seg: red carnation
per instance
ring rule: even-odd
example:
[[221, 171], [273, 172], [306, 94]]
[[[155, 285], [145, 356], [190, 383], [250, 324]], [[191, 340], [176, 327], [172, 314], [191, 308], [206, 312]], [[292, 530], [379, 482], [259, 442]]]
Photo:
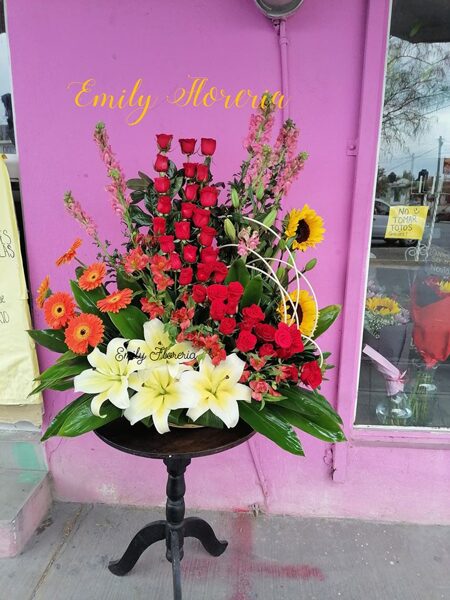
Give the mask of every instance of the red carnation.
[[197, 140], [192, 138], [186, 138], [182, 139], [179, 139], [179, 141], [182, 153], [185, 154], [189, 155], [195, 152], [195, 145]]
[[222, 334], [226, 335], [230, 335], [232, 334], [236, 327], [236, 320], [233, 318], [228, 317], [224, 317], [221, 321], [219, 328], [219, 330]]
[[193, 271], [191, 267], [185, 267], [181, 269], [179, 277], [179, 284], [182, 285], [187, 285], [191, 283], [193, 278]]
[[168, 159], [165, 155], [161, 154], [157, 154], [156, 159], [154, 165], [154, 169], [158, 172], [166, 172], [168, 169], [169, 160]]
[[216, 149], [216, 140], [211, 138], [201, 138], [201, 153], [206, 156], [212, 156], [214, 153]]
[[181, 269], [182, 266], [181, 259], [178, 253], [174, 252], [173, 251], [170, 255], [170, 268], [173, 270], [177, 270]]
[[205, 186], [200, 192], [200, 204], [204, 207], [214, 207], [217, 203], [217, 199], [219, 192], [218, 188], [213, 186]]
[[218, 250], [219, 249], [210, 247], [205, 247], [207, 248], [202, 248], [200, 254], [200, 259], [202, 263], [215, 263], [217, 260]]
[[228, 274], [228, 269], [226, 264], [222, 262], [218, 261], [212, 265], [212, 269], [213, 277], [215, 283], [219, 283], [223, 282], [226, 278]]
[[173, 235], [161, 235], [158, 240], [160, 245], [160, 247], [161, 251], [165, 253], [170, 253], [174, 251], [175, 250], [174, 237]]
[[242, 296], [244, 292], [244, 288], [242, 284], [241, 283], [237, 281], [233, 281], [228, 284], [228, 298], [229, 302], [238, 303]]
[[169, 214], [171, 210], [172, 206], [171, 199], [169, 196], [160, 196], [158, 200], [156, 210], [159, 212], [163, 214]]
[[205, 182], [208, 180], [209, 174], [209, 169], [207, 165], [203, 164], [198, 164], [196, 170], [196, 177], [197, 181], [201, 182]]
[[189, 201], [193, 201], [195, 200], [197, 196], [197, 192], [199, 187], [198, 184], [187, 184], [184, 189], [184, 193], [187, 200]]
[[207, 290], [205, 286], [197, 284], [195, 284], [192, 289], [192, 297], [195, 303], [202, 303], [206, 300], [207, 294]]
[[257, 341], [257, 337], [250, 332], [246, 330], [242, 330], [239, 334], [236, 341], [236, 347], [242, 352], [248, 352], [254, 349], [256, 345]]
[[242, 312], [245, 320], [249, 320], [255, 323], [261, 321], [265, 320], [265, 315], [261, 308], [255, 304], [251, 304], [253, 305], [243, 308]]
[[184, 246], [183, 251], [183, 257], [186, 262], [190, 262], [191, 263], [196, 262], [197, 258], [197, 252], [198, 248], [196, 246], [188, 244], [189, 245]]
[[153, 218], [153, 233], [156, 235], [164, 234], [166, 230], [166, 219], [163, 217], [157, 217], [157, 216]]
[[274, 341], [276, 329], [272, 326], [268, 324], [262, 323], [257, 323], [255, 326], [255, 333], [259, 339], [265, 342], [270, 342]]
[[210, 212], [204, 208], [195, 207], [193, 213], [193, 222], [196, 227], [203, 228], [208, 226], [210, 218]]
[[258, 351], [259, 356], [262, 357], [268, 356], [272, 356], [276, 353], [275, 352], [273, 345], [269, 343], [264, 343], [266, 344], [261, 345]]
[[157, 193], [163, 194], [167, 193], [170, 187], [170, 179], [167, 177], [162, 176], [164, 177], [156, 177], [154, 180], [154, 187]]
[[170, 149], [171, 142], [173, 138], [173, 135], [169, 134], [157, 134], [156, 136], [157, 144], [160, 150], [164, 150], [166, 151]]
[[199, 235], [198, 240], [201, 245], [206, 247], [207, 246], [211, 246], [216, 234], [217, 234], [217, 231], [212, 227], [206, 226], [208, 227], [203, 227]]
[[317, 388], [322, 382], [322, 373], [317, 361], [313, 361], [304, 364], [301, 369], [300, 376], [301, 381], [313, 389]]
[[287, 349], [291, 348], [292, 343], [292, 339], [291, 334], [289, 327], [286, 323], [279, 323], [277, 329], [275, 333], [274, 339], [276, 343], [279, 347], [283, 349]]
[[186, 162], [184, 164], [183, 162], [184, 173], [186, 178], [192, 178], [195, 176], [196, 170], [198, 163]]
[[189, 202], [182, 202], [181, 205], [181, 214], [182, 218], [190, 218], [192, 217], [195, 206], [193, 203]]
[[180, 240], [186, 240], [190, 238], [190, 226], [191, 228], [190, 222], [186, 221], [179, 221], [181, 222], [176, 222], [174, 223], [175, 233], [175, 237]]
[[213, 284], [207, 287], [207, 295], [210, 301], [219, 300], [223, 301], [227, 299], [228, 293], [227, 286], [219, 284]]
[[223, 319], [225, 315], [226, 309], [225, 303], [223, 301], [219, 300], [215, 300], [211, 303], [210, 310], [210, 315], [213, 320], [219, 321]]
[[204, 282], [208, 281], [208, 280], [211, 276], [213, 268], [213, 265], [201, 263], [200, 262], [197, 266], [197, 277], [198, 281]]

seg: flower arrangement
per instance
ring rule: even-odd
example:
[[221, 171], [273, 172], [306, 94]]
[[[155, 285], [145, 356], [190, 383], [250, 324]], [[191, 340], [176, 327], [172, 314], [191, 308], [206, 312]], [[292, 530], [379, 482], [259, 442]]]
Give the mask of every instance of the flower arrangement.
[[298, 129], [290, 119], [284, 123], [273, 146], [270, 142], [274, 122], [273, 105], [269, 103], [252, 117], [245, 145], [247, 156], [229, 185], [214, 183], [211, 168], [217, 141], [202, 137], [199, 150], [196, 139], [179, 139], [184, 161], [180, 169], [171, 158], [173, 135], [157, 134], [156, 177], [139, 172], [139, 177], [127, 182], [109, 142], [105, 126], [99, 122], [94, 137], [111, 181], [108, 187], [113, 209], [122, 223], [125, 242], [122, 253], [100, 239], [96, 224], [69, 191], [63, 199], [67, 210], [80, 224], [99, 250], [96, 262], [86, 265], [79, 256], [81, 240], [76, 241], [55, 263], [60, 266], [77, 261], [76, 276], [70, 283], [71, 293], [51, 290], [48, 276], [38, 289], [37, 304], [43, 309], [48, 329], [28, 332], [40, 345], [61, 354], [54, 364], [40, 375], [35, 391], [72, 389], [81, 395], [54, 417], [43, 438], [80, 435], [121, 417], [154, 428], [163, 435], [171, 426], [196, 425], [219, 428], [236, 426], [239, 418], [289, 452], [300, 455], [304, 452], [293, 426], [330, 443], [343, 440], [342, 421], [318, 390], [327, 368], [328, 353], [322, 353], [316, 340], [337, 318], [340, 308], [337, 304], [319, 310], [313, 290], [305, 274], [317, 264], [314, 258], [299, 268], [296, 263], [303, 253], [321, 242], [324, 231], [322, 218], [308, 205], [281, 216], [281, 201], [305, 164], [306, 154], [296, 152]]
[[366, 330], [378, 339], [383, 328], [388, 326], [403, 325], [409, 322], [410, 318], [409, 311], [400, 305], [398, 301], [392, 298], [382, 294], [368, 296], [365, 306], [364, 325]]

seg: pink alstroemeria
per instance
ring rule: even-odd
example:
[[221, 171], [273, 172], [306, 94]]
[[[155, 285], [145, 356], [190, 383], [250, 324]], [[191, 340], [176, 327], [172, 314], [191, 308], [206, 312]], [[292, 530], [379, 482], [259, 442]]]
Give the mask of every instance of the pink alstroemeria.
[[250, 226], [241, 230], [238, 235], [238, 239], [239, 239], [237, 251], [241, 257], [246, 257], [250, 251], [256, 250], [259, 245], [260, 241], [258, 233], [255, 231], [251, 232]]

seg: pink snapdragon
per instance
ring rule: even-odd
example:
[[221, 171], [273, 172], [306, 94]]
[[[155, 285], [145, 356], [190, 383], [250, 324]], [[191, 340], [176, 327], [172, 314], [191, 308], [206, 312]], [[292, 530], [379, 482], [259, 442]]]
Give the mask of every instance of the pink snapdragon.
[[279, 174], [278, 177], [276, 186], [274, 188], [273, 193], [276, 198], [279, 198], [287, 194], [292, 184], [297, 178], [304, 165], [307, 155], [306, 153], [301, 153], [286, 164]]
[[80, 223], [85, 230], [88, 235], [92, 237], [98, 242], [97, 226], [93, 220], [91, 216], [88, 215], [77, 200], [76, 201], [70, 191], [65, 193], [64, 198], [64, 202], [66, 209], [70, 215]]

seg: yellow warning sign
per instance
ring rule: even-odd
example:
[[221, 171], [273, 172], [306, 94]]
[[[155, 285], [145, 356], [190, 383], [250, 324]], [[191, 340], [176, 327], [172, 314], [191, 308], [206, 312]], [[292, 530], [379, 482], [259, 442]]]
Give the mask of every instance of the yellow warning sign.
[[386, 229], [385, 238], [410, 239], [421, 240], [423, 236], [425, 227], [428, 210], [428, 206], [390, 206], [388, 222]]

